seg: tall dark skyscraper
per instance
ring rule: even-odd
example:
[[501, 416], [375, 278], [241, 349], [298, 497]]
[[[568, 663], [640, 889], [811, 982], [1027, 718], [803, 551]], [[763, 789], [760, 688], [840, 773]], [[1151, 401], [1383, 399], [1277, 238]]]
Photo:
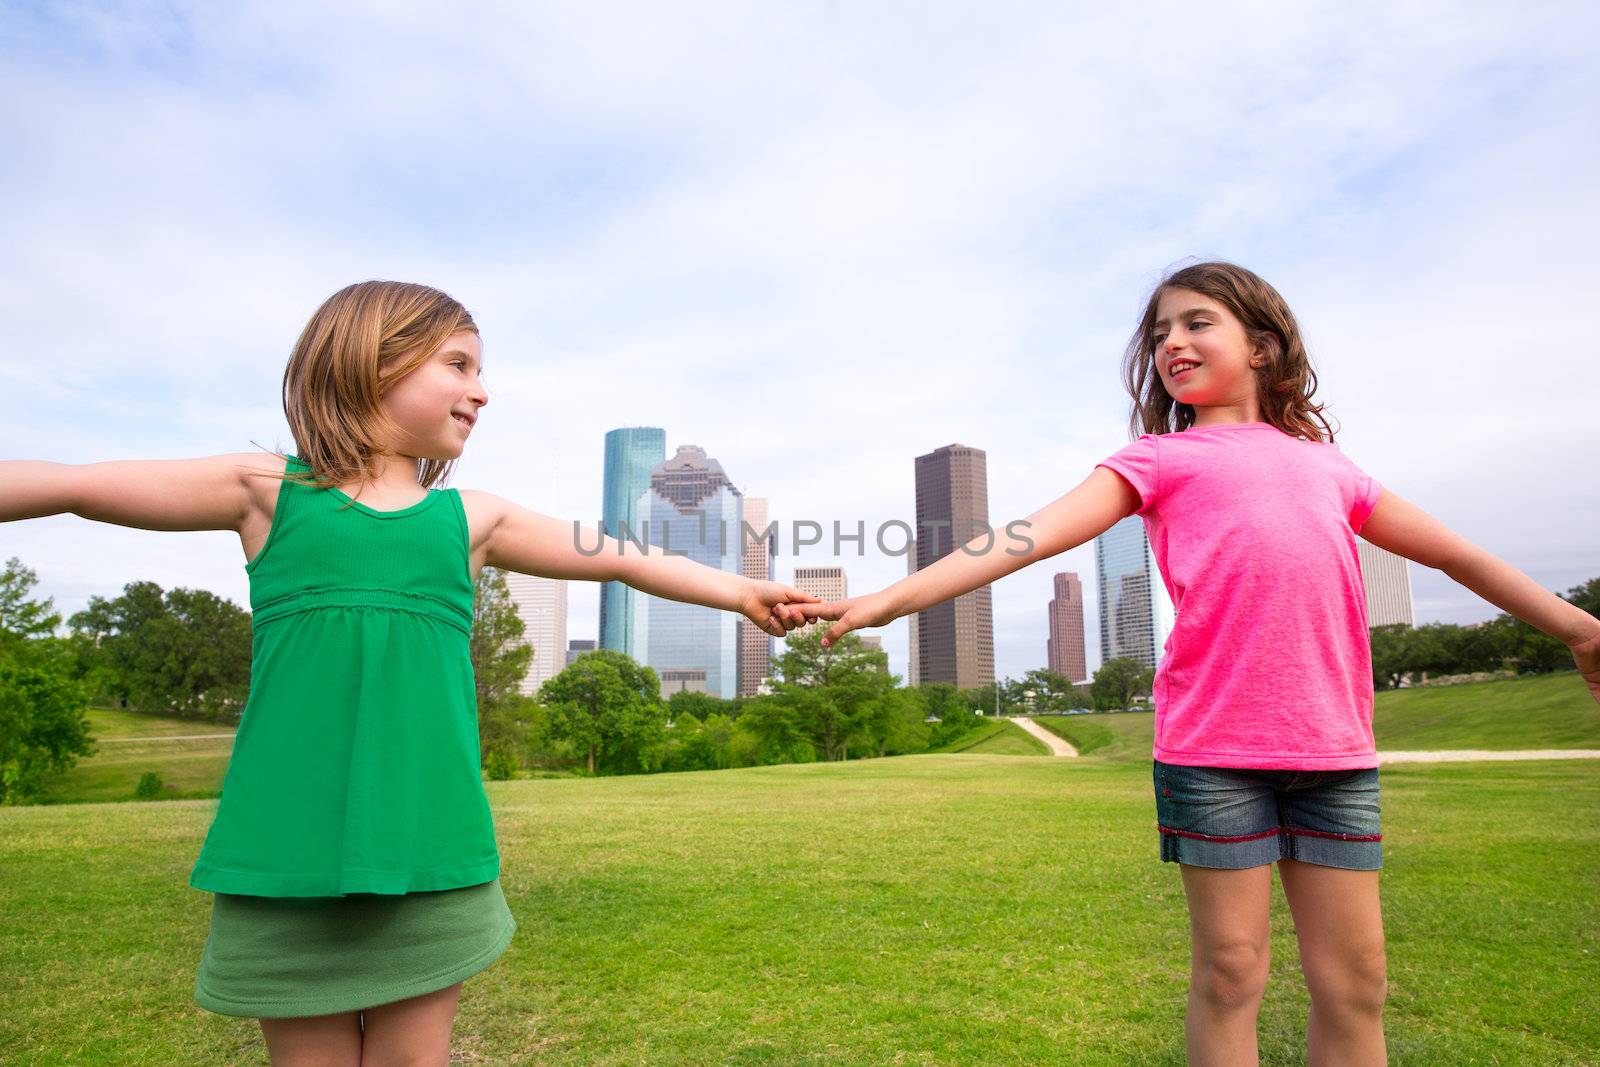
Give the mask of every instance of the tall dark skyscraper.
[[[636, 540], [641, 536], [637, 505], [639, 498], [649, 489], [652, 470], [666, 458], [664, 429], [651, 427], [611, 429], [605, 436], [602, 519], [603, 532], [613, 537], [621, 537], [624, 525]], [[599, 646], [633, 655], [634, 610], [639, 594], [621, 582], [605, 582], [600, 590]]]
[[[988, 530], [986, 452], [954, 443], [915, 459], [916, 511], [916, 568], [923, 569]], [[949, 682], [960, 688], [975, 688], [995, 682], [991, 588], [986, 586], [920, 613], [916, 622], [918, 683]], [[1002, 550], [998, 537], [992, 551]]]
[[1050, 671], [1073, 682], [1081, 682], [1088, 678], [1086, 659], [1084, 619], [1084, 599], [1080, 578], [1074, 571], [1054, 574], [1054, 598], [1048, 603], [1049, 637], [1047, 644], [1047, 666]]

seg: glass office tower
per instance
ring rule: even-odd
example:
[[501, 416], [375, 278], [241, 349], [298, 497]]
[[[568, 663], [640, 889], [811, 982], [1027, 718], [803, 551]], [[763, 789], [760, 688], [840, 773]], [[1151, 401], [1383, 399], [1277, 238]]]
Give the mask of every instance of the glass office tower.
[[1155, 562], [1143, 520], [1130, 514], [1096, 539], [1096, 560], [1099, 594], [1099, 613], [1102, 661], [1120, 657], [1134, 658], [1153, 670], [1159, 663], [1174, 624], [1175, 612]]
[[[719, 463], [697, 446], [680, 446], [675, 456], [657, 466], [635, 508], [641, 522], [638, 535], [653, 544], [722, 571], [741, 574], [743, 559], [741, 531], [744, 518], [741, 492], [730, 483]], [[738, 695], [738, 659], [740, 614], [653, 597], [638, 595], [633, 608], [633, 646], [635, 658], [660, 672], [704, 669], [706, 692], [727, 700]]]
[[[605, 434], [602, 523], [605, 534], [620, 538], [626, 530], [638, 536], [637, 502], [649, 488], [651, 471], [665, 459], [665, 429], [651, 427], [616, 428]], [[600, 595], [599, 636], [601, 649], [613, 649], [633, 656], [633, 615], [639, 594], [621, 582], [602, 583]]]

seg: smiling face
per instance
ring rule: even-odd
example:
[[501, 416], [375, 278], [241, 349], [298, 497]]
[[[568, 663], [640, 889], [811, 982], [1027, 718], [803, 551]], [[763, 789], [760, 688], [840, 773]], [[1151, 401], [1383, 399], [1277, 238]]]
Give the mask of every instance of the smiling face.
[[481, 340], [476, 332], [464, 330], [452, 334], [414, 370], [392, 386], [381, 398], [380, 408], [401, 432], [392, 446], [397, 454], [421, 459], [454, 460], [460, 456], [481, 408], [488, 403], [488, 393], [481, 380]]
[[1192, 290], [1168, 287], [1159, 296], [1153, 334], [1153, 358], [1163, 386], [1175, 401], [1196, 408], [1195, 425], [1224, 421], [1259, 421], [1258, 367], [1262, 365], [1263, 353], [1252, 343], [1239, 319], [1217, 300]]

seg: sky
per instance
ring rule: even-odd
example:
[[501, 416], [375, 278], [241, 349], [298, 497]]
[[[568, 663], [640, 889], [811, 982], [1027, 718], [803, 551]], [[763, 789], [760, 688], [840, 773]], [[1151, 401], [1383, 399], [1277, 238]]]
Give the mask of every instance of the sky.
[[[957, 442], [986, 450], [991, 522], [1024, 516], [1073, 487], [1130, 436], [1119, 357], [1150, 289], [1174, 265], [1219, 257], [1247, 265], [1282, 291], [1303, 327], [1340, 448], [1381, 483], [1558, 592], [1600, 575], [1600, 440], [1591, 313], [1600, 284], [1599, 10], [1587, 4], [1270, 4], [1047, 5], [1034, 3], [320, 4], [0, 3], [0, 197], [3, 201], [0, 457], [78, 463], [293, 447], [278, 395], [288, 351], [311, 312], [335, 289], [368, 277], [427, 282], [462, 300], [483, 330], [489, 401], [452, 484], [491, 491], [539, 512], [591, 522], [600, 516], [603, 434], [618, 426], [664, 426], [669, 446], [699, 444], [781, 521], [912, 521], [914, 456]], [[20, 556], [64, 615], [135, 580], [206, 589], [248, 605], [242, 550], [233, 533], [147, 533], [61, 516], [0, 526], [0, 557]], [[1091, 544], [1003, 579], [994, 588], [996, 668], [1008, 677], [1044, 665], [1051, 574], [1068, 569], [1085, 578], [1090, 664], [1099, 663]], [[1410, 567], [1417, 621], [1474, 622], [1498, 610], [1434, 570]], [[841, 562], [856, 594], [902, 578], [906, 564], [869, 543], [865, 556], [783, 546], [778, 567]], [[594, 637], [598, 588], [572, 587], [568, 637]], [[883, 631], [894, 670], [905, 669], [905, 621]]]

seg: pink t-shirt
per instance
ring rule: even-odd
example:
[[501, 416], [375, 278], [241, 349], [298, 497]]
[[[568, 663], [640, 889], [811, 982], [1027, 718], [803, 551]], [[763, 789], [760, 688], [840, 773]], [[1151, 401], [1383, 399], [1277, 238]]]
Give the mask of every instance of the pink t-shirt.
[[1297, 439], [1263, 422], [1193, 428], [1177, 433], [1144, 436], [1099, 464], [1121, 474], [1138, 493], [1151, 547], [1177, 615], [1154, 681], [1156, 760], [1179, 765], [1306, 770], [1369, 768], [1377, 765], [1371, 722], [1373, 691], [1365, 596], [1355, 537], [1376, 504], [1381, 487], [1331, 444]]

